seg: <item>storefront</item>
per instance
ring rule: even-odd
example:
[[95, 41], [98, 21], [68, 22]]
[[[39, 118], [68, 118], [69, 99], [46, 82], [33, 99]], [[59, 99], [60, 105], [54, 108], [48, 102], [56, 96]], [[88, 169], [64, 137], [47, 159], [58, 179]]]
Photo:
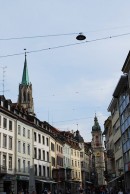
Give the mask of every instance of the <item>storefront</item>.
[[6, 175], [2, 178], [3, 184], [3, 189], [2, 187], [3, 192], [6, 192], [7, 194], [11, 191], [15, 192], [14, 191], [15, 180], [15, 176], [13, 175]]
[[17, 184], [17, 192], [25, 192], [25, 194], [28, 190], [29, 192], [29, 177], [27, 176], [18, 176], [17, 174], [16, 178]]

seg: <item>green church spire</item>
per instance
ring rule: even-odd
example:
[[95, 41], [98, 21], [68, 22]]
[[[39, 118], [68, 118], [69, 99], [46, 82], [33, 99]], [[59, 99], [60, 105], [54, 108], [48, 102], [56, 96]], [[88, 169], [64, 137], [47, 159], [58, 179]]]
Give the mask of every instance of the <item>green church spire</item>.
[[26, 52], [25, 53], [25, 59], [23, 72], [22, 79], [22, 83], [20, 84], [25, 85], [29, 85], [29, 78], [27, 65]]
[[101, 130], [100, 126], [98, 122], [98, 120], [95, 114], [94, 122], [94, 126], [92, 127], [92, 131], [100, 131]]

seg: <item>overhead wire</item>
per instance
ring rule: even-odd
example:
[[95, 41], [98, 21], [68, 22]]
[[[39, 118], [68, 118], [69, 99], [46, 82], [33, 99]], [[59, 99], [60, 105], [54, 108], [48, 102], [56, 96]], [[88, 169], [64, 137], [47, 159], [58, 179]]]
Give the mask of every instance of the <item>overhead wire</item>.
[[[114, 35], [101, 38], [93, 39], [94, 40], [89, 40], [81, 42], [68, 44], [56, 46], [45, 48], [35, 50], [27, 51], [25, 52], [29, 54], [34, 53], [45, 51], [50, 50], [62, 48], [67, 47], [78, 45], [85, 44], [85, 43], [89, 43], [98, 41], [110, 39], [119, 37], [124, 36], [130, 35], [130, 32], [127, 33]], [[20, 52], [22, 53], [18, 53], [3, 55], [1, 55], [0, 58], [4, 58], [9, 57], [17, 56], [25, 54], [24, 52]]]
[[[79, 32], [72, 32], [70, 33], [63, 33], [55, 34], [41, 35], [28, 36], [14, 37], [4, 38], [0, 38], [0, 41], [6, 41], [15, 40], [30, 39], [42, 38], [51, 37], [66, 36], [79, 34]], [[124, 26], [119, 26], [110, 28], [106, 28], [102, 29], [92, 30], [81, 32], [82, 33], [98, 32], [99, 32], [107, 30], [112, 30], [126, 28], [130, 27], [130, 25], [126, 25]]]

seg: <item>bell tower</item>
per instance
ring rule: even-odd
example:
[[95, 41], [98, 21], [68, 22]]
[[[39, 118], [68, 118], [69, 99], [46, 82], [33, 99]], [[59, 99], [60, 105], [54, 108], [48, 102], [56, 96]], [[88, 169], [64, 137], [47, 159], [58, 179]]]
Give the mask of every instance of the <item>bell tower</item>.
[[104, 157], [104, 153], [103, 140], [101, 128], [98, 122], [98, 120], [95, 114], [94, 123], [94, 124], [92, 128], [92, 140], [91, 144], [92, 144], [93, 153], [95, 160], [95, 167], [97, 171], [98, 185], [104, 185], [104, 172], [105, 166]]
[[25, 56], [24, 67], [23, 71], [22, 80], [21, 84], [19, 84], [19, 91], [18, 100], [18, 104], [26, 110], [27, 110], [28, 113], [34, 115], [35, 115], [34, 110], [34, 106], [32, 94], [32, 85], [29, 81], [29, 78], [27, 64], [26, 53], [25, 51]]

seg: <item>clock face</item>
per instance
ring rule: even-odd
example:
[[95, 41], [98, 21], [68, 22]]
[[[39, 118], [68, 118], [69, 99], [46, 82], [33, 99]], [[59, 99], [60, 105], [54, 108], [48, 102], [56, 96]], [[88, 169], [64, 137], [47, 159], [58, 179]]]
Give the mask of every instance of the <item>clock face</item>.
[[100, 152], [97, 152], [96, 155], [98, 157], [100, 157]]

